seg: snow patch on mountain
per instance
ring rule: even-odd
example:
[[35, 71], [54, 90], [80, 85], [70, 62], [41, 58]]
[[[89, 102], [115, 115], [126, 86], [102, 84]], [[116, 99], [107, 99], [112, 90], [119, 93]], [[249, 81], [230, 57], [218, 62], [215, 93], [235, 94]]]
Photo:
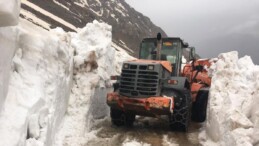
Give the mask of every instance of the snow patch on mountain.
[[[35, 10], [53, 19], [54, 20], [59, 22], [69, 28], [75, 31], [77, 31], [78, 28], [76, 27], [72, 24], [57, 16], [47, 11], [32, 3], [26, 0], [21, 0], [22, 4], [29, 6], [29, 7], [34, 9]], [[28, 15], [25, 16], [29, 17]], [[60, 2], [59, 5], [61, 5]]]
[[[134, 9], [128, 5], [126, 1], [114, 0], [80, 0], [68, 1], [56, 0], [40, 1], [26, 0], [22, 0], [22, 9], [28, 13], [22, 13], [21, 17], [30, 21], [49, 30], [49, 26], [45, 24], [51, 24], [50, 28], [60, 27], [67, 31], [73, 31], [77, 32], [79, 28], [85, 27], [85, 24], [96, 20], [107, 23], [113, 27], [113, 32], [112, 39], [114, 43], [115, 43], [132, 55], [138, 56], [138, 52], [139, 44], [144, 37], [151, 37], [156, 36], [157, 32], [161, 32], [163, 36], [167, 36], [166, 35], [163, 30], [152, 23], [150, 19], [138, 12]], [[119, 42], [121, 39], [125, 44], [121, 45]], [[41, 25], [40, 21], [46, 21]], [[30, 14], [31, 13], [37, 16], [36, 17]]]
[[60, 6], [69, 11], [69, 8], [64, 5], [61, 3], [55, 0], [53, 0], [54, 3]]
[[29, 19], [33, 20], [34, 23], [48, 30], [50, 30], [50, 26], [52, 26], [50, 24], [40, 19], [32, 13], [23, 9], [22, 8], [20, 12], [24, 17], [25, 19]]

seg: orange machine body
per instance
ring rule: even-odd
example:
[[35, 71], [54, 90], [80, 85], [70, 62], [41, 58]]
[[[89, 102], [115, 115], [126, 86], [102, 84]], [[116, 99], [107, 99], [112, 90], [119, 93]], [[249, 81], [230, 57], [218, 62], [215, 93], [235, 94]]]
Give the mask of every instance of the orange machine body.
[[[168, 98], [160, 97], [136, 98], [127, 98], [129, 97], [119, 95], [117, 92], [107, 93], [107, 103], [108, 105], [125, 111], [125, 110], [133, 112], [138, 110], [138, 114], [142, 115], [153, 116], [155, 117], [159, 115], [166, 115], [172, 113], [174, 109], [174, 97], [166, 97]], [[208, 75], [208, 71], [205, 69], [211, 66], [210, 65], [209, 59], [202, 59], [191, 62], [185, 65], [182, 71], [182, 76], [187, 77], [188, 81], [189, 80], [192, 98], [192, 102], [195, 102], [198, 93], [201, 88], [210, 86], [211, 82], [211, 78]], [[138, 60], [133, 60], [129, 62], [142, 62], [155, 63], [159, 63], [166, 69], [171, 72], [172, 72], [172, 68], [169, 62], [167, 61], [142, 60]], [[203, 69], [199, 71], [193, 68], [197, 66], [203, 66]]]
[[124, 111], [126, 110], [132, 112], [138, 111], [139, 116], [140, 115], [144, 115], [148, 116], [155, 117], [159, 115], [167, 115], [171, 113], [173, 113], [174, 105], [174, 99], [173, 97], [169, 97], [165, 98], [163, 97], [159, 97], [139, 98], [130, 98], [123, 96], [120, 95], [116, 92], [112, 92], [114, 93], [108, 93], [107, 96], [107, 104], [112, 107], [120, 109]]
[[[182, 71], [182, 76], [183, 76], [187, 77], [190, 82], [191, 86], [192, 99], [194, 103], [194, 101], [196, 101], [197, 94], [201, 88], [210, 86], [211, 84], [211, 77], [209, 77], [208, 73], [207, 68], [209, 68], [211, 64], [209, 60], [210, 59], [199, 59], [195, 61], [185, 65]], [[193, 69], [198, 66], [200, 66], [204, 67], [200, 70]]]

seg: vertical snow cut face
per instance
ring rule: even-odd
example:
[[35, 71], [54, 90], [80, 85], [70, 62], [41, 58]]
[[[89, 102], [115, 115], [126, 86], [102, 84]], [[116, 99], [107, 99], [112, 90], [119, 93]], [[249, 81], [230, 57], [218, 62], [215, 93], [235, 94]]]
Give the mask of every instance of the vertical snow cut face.
[[17, 43], [17, 37], [16, 37], [18, 32], [16, 31], [15, 27], [6, 27], [16, 25], [18, 24], [18, 19], [20, 6], [20, 2], [17, 0], [0, 0], [0, 51], [1, 49], [0, 58], [0, 112], [2, 109], [3, 105], [5, 101], [6, 95], [8, 90], [9, 78], [10, 73], [9, 73], [11, 66], [11, 61], [17, 46], [16, 41]]
[[55, 133], [56, 129], [61, 122], [67, 108], [67, 105], [70, 92], [70, 88], [73, 65], [73, 51], [70, 46], [70, 37], [66, 33], [59, 29], [53, 30], [50, 32], [37, 27], [27, 21], [21, 20], [20, 24], [13, 29], [9, 29], [9, 32], [6, 32], [6, 36], [13, 31], [17, 31], [15, 38], [18, 38], [15, 42], [17, 45], [15, 49], [11, 65], [10, 76], [9, 88], [0, 117], [0, 136], [1, 138], [0, 145], [16, 146], [19, 145], [45, 145], [43, 144], [50, 145]]
[[[94, 119], [106, 117], [109, 111], [105, 101], [107, 89], [111, 87], [110, 75], [119, 74], [121, 65], [124, 60], [133, 59], [126, 52], [121, 49], [116, 48], [117, 52], [111, 45], [111, 26], [95, 21], [89, 24], [78, 33], [67, 33], [59, 28], [53, 30], [47, 31], [30, 23], [25, 20], [20, 20], [19, 25], [14, 27], [0, 28], [0, 37], [1, 46], [4, 50], [1, 55], [0, 74], [1, 79], [7, 79], [10, 75], [10, 81], [6, 80], [1, 80], [1, 96], [0, 131], [1, 140], [0, 145], [16, 146], [17, 145], [35, 146], [52, 145], [85, 145], [87, 140], [95, 137], [94, 131], [87, 134], [91, 129]], [[66, 112], [65, 118], [63, 118]]]
[[73, 88], [72, 88], [68, 107], [66, 117], [65, 115], [64, 121], [60, 130], [57, 135], [55, 145], [59, 146], [66, 145], [73, 145], [82, 146], [86, 145], [90, 139], [96, 138], [95, 131], [91, 131], [91, 129], [95, 123], [95, 118], [103, 118], [108, 115], [109, 110], [106, 104], [106, 94], [107, 88], [111, 88], [112, 84], [110, 80], [110, 75], [118, 74], [118, 70], [115, 68], [123, 61], [132, 58], [128, 55], [121, 55], [126, 52], [121, 53], [118, 51], [116, 52], [112, 45], [111, 26], [105, 23], [101, 23], [94, 21], [93, 23], [89, 23], [82, 29], [77, 33], [71, 33], [72, 39], [72, 47], [75, 48], [74, 57]]
[[246, 146], [259, 145], [259, 106], [259, 83], [258, 85], [259, 77], [259, 66], [254, 65], [250, 57], [248, 56], [238, 59], [238, 53], [234, 51], [235, 52], [224, 53], [219, 55], [217, 62], [211, 66], [210, 70], [212, 73], [212, 83], [210, 93], [208, 108], [208, 119], [206, 123], [206, 127], [204, 131], [200, 134], [200, 140], [203, 145], [220, 145], [224, 146], [227, 145]]
[[1, 50], [0, 57], [0, 112], [2, 109], [3, 105], [5, 101], [8, 90], [9, 80], [11, 67], [12, 59], [13, 56], [17, 46], [17, 33], [18, 33], [15, 28], [11, 27], [0, 27], [0, 52]]

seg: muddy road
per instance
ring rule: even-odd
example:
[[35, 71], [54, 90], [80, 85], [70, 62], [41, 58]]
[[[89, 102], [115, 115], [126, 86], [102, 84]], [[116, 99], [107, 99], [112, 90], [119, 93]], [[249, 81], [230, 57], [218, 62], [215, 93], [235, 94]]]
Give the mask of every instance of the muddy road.
[[138, 116], [136, 117], [136, 121], [134, 122], [134, 126], [129, 128], [125, 127], [119, 127], [112, 125], [109, 115], [109, 107], [106, 106], [106, 100], [102, 98], [104, 98], [107, 92], [112, 90], [110, 89], [97, 89], [94, 96], [95, 100], [98, 99], [98, 102], [93, 102], [95, 103], [91, 105], [93, 110], [91, 112], [95, 118], [93, 122], [93, 127], [92, 125], [91, 131], [95, 136], [89, 139], [87, 146], [121, 146], [124, 142], [135, 140], [143, 145], [160, 146], [199, 146], [198, 135], [200, 130], [203, 126], [203, 124], [191, 123], [189, 130], [190, 131], [186, 133], [180, 132], [174, 132], [169, 129], [168, 120], [167, 116], [159, 118], [153, 118]]

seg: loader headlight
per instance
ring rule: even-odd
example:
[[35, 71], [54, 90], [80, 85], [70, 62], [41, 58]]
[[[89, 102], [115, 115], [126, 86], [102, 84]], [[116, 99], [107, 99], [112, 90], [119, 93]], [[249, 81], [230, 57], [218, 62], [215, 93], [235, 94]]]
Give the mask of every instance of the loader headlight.
[[154, 65], [148, 65], [148, 70], [154, 70]]
[[129, 68], [129, 64], [124, 64], [123, 67], [124, 69], [128, 69]]
[[119, 76], [111, 76], [110, 79], [113, 80], [119, 80]]

